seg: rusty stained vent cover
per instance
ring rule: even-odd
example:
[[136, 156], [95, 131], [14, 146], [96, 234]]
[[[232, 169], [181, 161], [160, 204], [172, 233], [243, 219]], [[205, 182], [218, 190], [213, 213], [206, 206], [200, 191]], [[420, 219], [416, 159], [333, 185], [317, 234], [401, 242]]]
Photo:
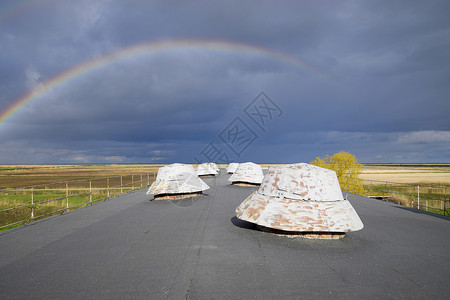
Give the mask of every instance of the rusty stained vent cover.
[[247, 162], [245, 163], [241, 163], [237, 166], [236, 171], [232, 174], [228, 180], [232, 182], [232, 184], [238, 183], [242, 184], [247, 183], [259, 185], [262, 181], [264, 177], [261, 166], [251, 162]]
[[273, 232], [282, 231], [289, 233], [295, 233], [313, 236], [317, 233], [317, 238], [327, 238], [333, 232], [333, 239], [341, 233], [360, 230], [364, 227], [359, 217], [349, 201], [344, 199], [335, 173], [336, 172], [304, 163], [275, 166], [269, 168], [259, 189], [252, 194], [237, 207], [235, 213], [238, 218], [255, 224], [265, 229], [273, 229]]
[[232, 174], [235, 173], [236, 170], [239, 164], [240, 163], [230, 163], [228, 167], [227, 166], [226, 171], [228, 174]]
[[146, 194], [148, 195], [153, 194], [157, 198], [162, 198], [157, 195], [164, 195], [164, 198], [172, 198], [169, 195], [176, 195], [178, 199], [184, 195], [187, 197], [192, 194], [199, 193], [210, 188], [209, 186], [199, 178], [195, 170], [191, 165], [175, 163], [167, 166], [161, 167], [158, 171], [156, 179], [152, 184]]
[[214, 176], [218, 174], [219, 173], [219, 169], [215, 163], [203, 163], [199, 165], [198, 164], [196, 172], [198, 176]]

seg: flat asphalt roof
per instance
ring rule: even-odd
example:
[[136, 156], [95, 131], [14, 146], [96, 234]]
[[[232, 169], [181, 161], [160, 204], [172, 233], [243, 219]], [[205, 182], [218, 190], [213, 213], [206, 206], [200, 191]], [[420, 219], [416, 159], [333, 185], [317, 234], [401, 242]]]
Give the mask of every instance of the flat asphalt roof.
[[200, 299], [248, 298], [255, 299], [282, 298], [312, 299], [337, 298], [377, 298], [448, 299], [450, 295], [450, 219], [386, 202], [350, 194], [348, 198], [358, 213], [365, 226], [363, 230], [349, 233], [341, 240], [315, 240], [282, 236], [257, 230], [255, 226], [234, 217], [234, 209], [257, 188], [251, 187], [231, 186], [227, 180], [229, 176], [223, 169], [218, 177], [202, 179], [212, 188], [199, 197], [180, 200], [164, 200], [152, 201], [152, 196], [145, 195], [146, 188], [98, 204], [0, 233], [0, 292], [2, 299], [147, 299], [158, 298], [181, 299], [185, 298]]

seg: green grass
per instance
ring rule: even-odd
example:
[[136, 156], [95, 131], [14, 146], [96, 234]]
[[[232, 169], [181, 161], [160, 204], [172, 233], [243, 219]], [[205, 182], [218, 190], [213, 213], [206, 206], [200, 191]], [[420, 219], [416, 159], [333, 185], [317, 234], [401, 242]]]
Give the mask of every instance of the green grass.
[[[11, 208], [10, 210], [1, 212], [0, 215], [0, 226], [18, 222], [24, 223], [57, 214], [65, 212], [87, 205], [116, 196], [120, 194], [120, 189], [118, 190], [109, 190], [109, 198], [107, 191], [100, 191], [90, 194], [85, 193], [77, 195], [77, 191], [68, 197], [63, 193], [56, 193], [40, 194], [34, 195], [34, 203], [32, 206], [31, 202], [30, 195], [9, 195], [6, 197], [0, 197], [1, 203], [0, 209]], [[131, 190], [131, 188], [127, 188], [122, 191], [127, 192]], [[30, 220], [33, 211], [34, 218]], [[10, 228], [6, 227], [2, 230]]]
[[[154, 180], [152, 179], [148, 181], [146, 179], [142, 184], [138, 182], [134, 184], [128, 183], [124, 183], [128, 186], [106, 188], [108, 181], [102, 180], [106, 184], [96, 182], [90, 186], [95, 186], [95, 189], [91, 187], [75, 187], [78, 182], [68, 184], [64, 183], [60, 184], [61, 188], [47, 188], [47, 186], [43, 186], [39, 189], [35, 188], [31, 189], [0, 190], [0, 210], [8, 210], [0, 212], [0, 227], [14, 223], [19, 223], [1, 228], [0, 230], [6, 230], [37, 220], [53, 215], [63, 213], [71, 210], [126, 193], [134, 189], [143, 187]], [[72, 189], [66, 189], [70, 184], [74, 186]], [[112, 183], [112, 178], [108, 183]]]
[[[153, 182], [153, 177], [161, 165], [139, 165], [0, 165], [0, 210], [5, 210], [0, 212], [0, 226], [0, 230], [10, 229], [38, 219], [53, 215], [58, 214], [125, 193], [133, 189], [144, 187]], [[13, 225], [5, 226], [12, 223], [18, 223]], [[31, 218], [33, 212], [35, 218]]]
[[[364, 186], [366, 195], [377, 196], [384, 196], [386, 200], [409, 207], [421, 208], [420, 209], [443, 215], [450, 215], [450, 185], [434, 185], [427, 184], [427, 186], [422, 185], [420, 184], [402, 184], [366, 185]], [[419, 185], [419, 198], [418, 195], [417, 185]]]

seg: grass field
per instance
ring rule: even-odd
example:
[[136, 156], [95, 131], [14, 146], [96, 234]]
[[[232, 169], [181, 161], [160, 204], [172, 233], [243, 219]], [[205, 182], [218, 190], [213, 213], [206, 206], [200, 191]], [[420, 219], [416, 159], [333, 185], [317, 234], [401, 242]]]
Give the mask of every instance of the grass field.
[[364, 183], [366, 195], [383, 197], [383, 198], [392, 202], [411, 207], [423, 209], [432, 212], [442, 214], [450, 214], [450, 164], [420, 164], [394, 165], [388, 164], [386, 165], [364, 165], [364, 170], [360, 177]]
[[23, 187], [65, 181], [69, 181], [83, 179], [90, 179], [142, 173], [151, 172], [156, 172], [161, 165], [145, 165], [141, 164], [131, 165], [111, 164], [113, 165], [0, 165], [0, 189]]
[[359, 177], [366, 181], [372, 180], [379, 181], [384, 181], [400, 183], [411, 183], [415, 184], [419, 183], [426, 184], [450, 184], [450, 164], [409, 164], [401, 165], [389, 164], [383, 165], [368, 164], [364, 165], [363, 174]]
[[[2, 165], [0, 169], [0, 229], [9, 229], [31, 221], [87, 205], [116, 196], [136, 188], [140, 188], [152, 183], [158, 168], [162, 165], [13, 165]], [[12, 226], [5, 226], [12, 223]]]
[[[109, 165], [0, 165], [0, 212], [0, 227], [14, 222], [18, 224], [3, 229], [14, 227], [30, 221], [99, 201], [151, 184], [154, 175], [162, 165], [142, 164], [113, 164]], [[420, 208], [439, 213], [446, 213], [450, 202], [450, 164], [430, 165], [425, 164], [417, 165], [370, 165], [364, 165], [364, 170], [360, 177], [363, 181], [368, 195], [382, 196], [391, 201], [408, 206], [418, 207], [418, 197], [421, 201]], [[421, 186], [419, 197], [417, 191], [417, 185]], [[263, 164], [263, 168], [271, 165]], [[227, 165], [220, 165], [223, 169]], [[132, 176], [131, 174], [141, 174]]]
[[[141, 164], [132, 165], [126, 164], [113, 164], [111, 165], [0, 165], [0, 189], [23, 187], [56, 182], [84, 179], [89, 179], [125, 175], [136, 173], [155, 172], [163, 165]], [[425, 164], [409, 165], [398, 165], [390, 164], [382, 165], [368, 164], [364, 166], [363, 174], [359, 177], [366, 181], [373, 180], [403, 183], [407, 183], [450, 184], [450, 164], [430, 165]], [[262, 167], [266, 167], [270, 165], [263, 164]], [[225, 167], [223, 164], [219, 167]]]

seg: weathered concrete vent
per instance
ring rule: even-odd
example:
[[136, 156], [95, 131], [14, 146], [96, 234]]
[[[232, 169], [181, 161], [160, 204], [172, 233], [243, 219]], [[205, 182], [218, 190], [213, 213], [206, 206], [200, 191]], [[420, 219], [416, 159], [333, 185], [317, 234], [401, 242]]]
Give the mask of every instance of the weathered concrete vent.
[[196, 172], [198, 176], [214, 176], [218, 174], [219, 172], [219, 170], [216, 164], [214, 163], [203, 163], [199, 165], [198, 164]]
[[176, 163], [159, 168], [156, 179], [152, 184], [146, 194], [148, 195], [153, 194], [155, 200], [164, 199], [176, 199], [199, 196], [203, 191], [209, 189], [209, 186], [199, 178], [193, 166], [189, 165]]
[[235, 213], [238, 218], [255, 224], [266, 231], [274, 232], [279, 234], [298, 235], [309, 238], [341, 238], [345, 232], [361, 230], [364, 226], [359, 217], [349, 201], [344, 199], [335, 173], [336, 172], [304, 163], [275, 166], [270, 167], [259, 189], [252, 194], [237, 207]]
[[244, 184], [256, 186], [260, 185], [264, 177], [262, 170], [260, 166], [254, 163], [250, 162], [241, 163], [237, 166], [236, 171], [232, 174], [228, 180], [232, 182], [232, 184], [242, 185]]
[[240, 163], [230, 163], [228, 167], [227, 166], [226, 171], [228, 174], [232, 174], [235, 173], [236, 170], [239, 164]]

